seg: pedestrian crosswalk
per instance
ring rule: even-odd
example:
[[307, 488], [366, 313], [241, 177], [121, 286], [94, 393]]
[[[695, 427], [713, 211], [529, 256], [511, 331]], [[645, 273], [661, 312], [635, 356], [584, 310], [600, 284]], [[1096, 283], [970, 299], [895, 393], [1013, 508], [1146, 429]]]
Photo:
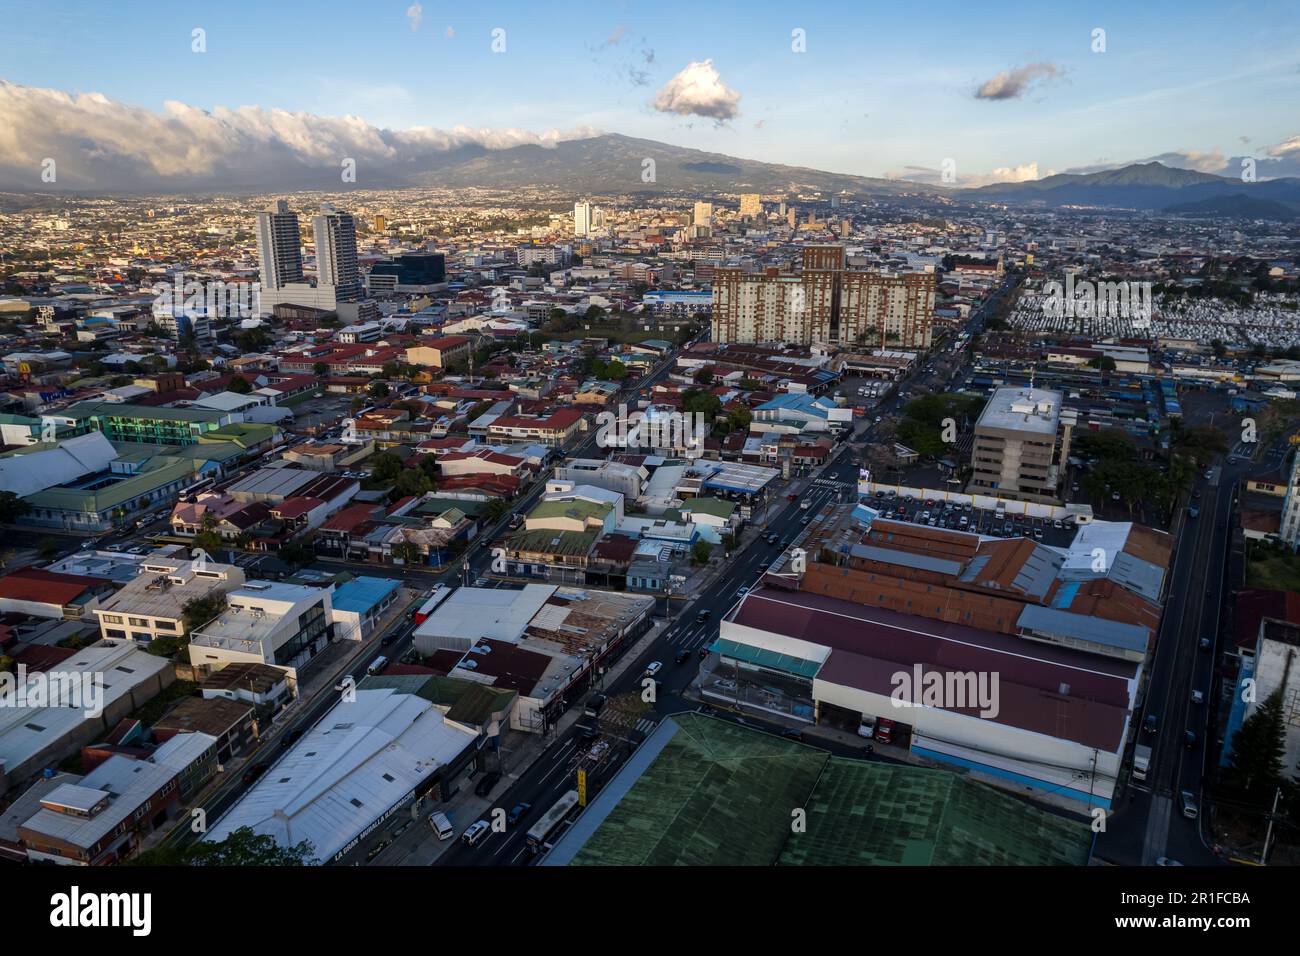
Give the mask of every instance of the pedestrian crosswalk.
[[825, 478], [818, 478], [813, 480], [812, 485], [816, 487], [836, 489], [852, 488], [855, 487], [854, 483], [847, 481]]
[[647, 718], [642, 718], [636, 723], [635, 730], [643, 734], [648, 735], [657, 727], [657, 722]]

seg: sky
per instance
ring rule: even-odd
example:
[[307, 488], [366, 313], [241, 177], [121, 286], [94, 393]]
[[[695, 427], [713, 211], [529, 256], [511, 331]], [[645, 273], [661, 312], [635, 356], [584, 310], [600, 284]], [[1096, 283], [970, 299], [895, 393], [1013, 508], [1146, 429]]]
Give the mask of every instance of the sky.
[[227, 176], [229, 164], [371, 149], [405, 157], [471, 140], [492, 146], [613, 132], [754, 159], [853, 174], [937, 181], [946, 165], [961, 186], [1033, 178], [1151, 160], [1234, 176], [1243, 157], [1261, 161], [1260, 176], [1300, 175], [1300, 21], [1293, 2], [996, 3], [762, 2], [437, 3], [432, 0], [170, 3], [0, 0], [6, 50], [0, 66], [0, 170], [28, 169], [47, 155], [102, 156], [101, 177], [127, 176], [130, 166], [160, 180]]

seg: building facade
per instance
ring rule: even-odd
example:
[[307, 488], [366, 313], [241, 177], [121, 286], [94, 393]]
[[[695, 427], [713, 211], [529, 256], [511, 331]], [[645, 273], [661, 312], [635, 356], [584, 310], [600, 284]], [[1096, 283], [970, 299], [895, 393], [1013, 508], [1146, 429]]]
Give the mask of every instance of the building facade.
[[928, 348], [931, 342], [936, 283], [933, 273], [888, 274], [880, 272], [847, 268], [844, 246], [810, 246], [803, 249], [802, 270], [796, 274], [770, 269], [760, 273], [734, 268], [715, 269], [713, 284], [713, 340], [728, 343], [787, 342], [803, 346], [816, 343], [881, 347]]

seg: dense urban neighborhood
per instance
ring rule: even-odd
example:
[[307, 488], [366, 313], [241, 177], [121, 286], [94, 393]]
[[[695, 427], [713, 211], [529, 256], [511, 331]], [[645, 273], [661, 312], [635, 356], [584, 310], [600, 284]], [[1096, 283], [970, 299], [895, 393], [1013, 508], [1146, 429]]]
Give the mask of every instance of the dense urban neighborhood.
[[[1300, 477], [1292, 448], [1300, 429], [1300, 335], [1295, 234], [1142, 220], [1098, 236], [1089, 217], [965, 207], [936, 222], [856, 196], [742, 194], [637, 205], [597, 196], [562, 209], [540, 194], [529, 207], [382, 194], [233, 201], [77, 200], [4, 214], [2, 501], [6, 530], [0, 600], [4, 693], [40, 703], [5, 709], [0, 731], [0, 855], [10, 860], [84, 865], [236, 859], [367, 865], [1179, 863], [1295, 862], [1299, 736], [1294, 719], [1300, 627]], [[789, 839], [790, 804], [809, 806], [811, 841]], [[915, 789], [921, 814], [877, 795]], [[1102, 296], [1056, 295], [1098, 277]]]
[[772, 944], [754, 901], [803, 908], [834, 934], [903, 927], [911, 947], [965, 945], [998, 914], [1021, 937], [1185, 930], [1219, 950], [1240, 930], [1285, 932], [1290, 892], [1276, 869], [1300, 864], [1300, 28], [1286, 4], [852, 4], [689, 4], [184, 3], [0, 3], [0, 467], [0, 863], [12, 950], [154, 939], [183, 952], [220, 933], [223, 947], [422, 947], [454, 917], [481, 938], [548, 937], [581, 947], [701, 912], [732, 949]]

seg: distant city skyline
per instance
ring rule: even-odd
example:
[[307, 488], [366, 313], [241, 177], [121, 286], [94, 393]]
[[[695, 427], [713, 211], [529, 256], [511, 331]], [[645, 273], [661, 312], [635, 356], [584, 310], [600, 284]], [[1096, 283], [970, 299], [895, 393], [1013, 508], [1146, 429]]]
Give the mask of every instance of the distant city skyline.
[[1157, 11], [1104, 3], [1077, 12], [1021, 3], [999, 12], [944, 3], [917, 11], [839, 3], [804, 10], [763, 3], [720, 8], [678, 4], [467, 10], [411, 1], [378, 4], [363, 17], [335, 2], [314, 6], [311, 18], [292, 8], [258, 6], [255, 31], [244, 2], [199, 10], [71, 2], [54, 9], [27, 0], [6, 0], [0, 7], [11, 43], [0, 85], [0, 185], [31, 177], [45, 158], [66, 159], [60, 184], [84, 189], [174, 185], [237, 188], [263, 168], [290, 161], [330, 167], [343, 155], [409, 164], [467, 143], [493, 148], [617, 133], [749, 159], [849, 174], [967, 187], [1154, 161], [1220, 175], [1237, 176], [1243, 157], [1257, 160], [1260, 178], [1300, 175], [1300, 29], [1286, 3], [1225, 6], [1199, 2]]

